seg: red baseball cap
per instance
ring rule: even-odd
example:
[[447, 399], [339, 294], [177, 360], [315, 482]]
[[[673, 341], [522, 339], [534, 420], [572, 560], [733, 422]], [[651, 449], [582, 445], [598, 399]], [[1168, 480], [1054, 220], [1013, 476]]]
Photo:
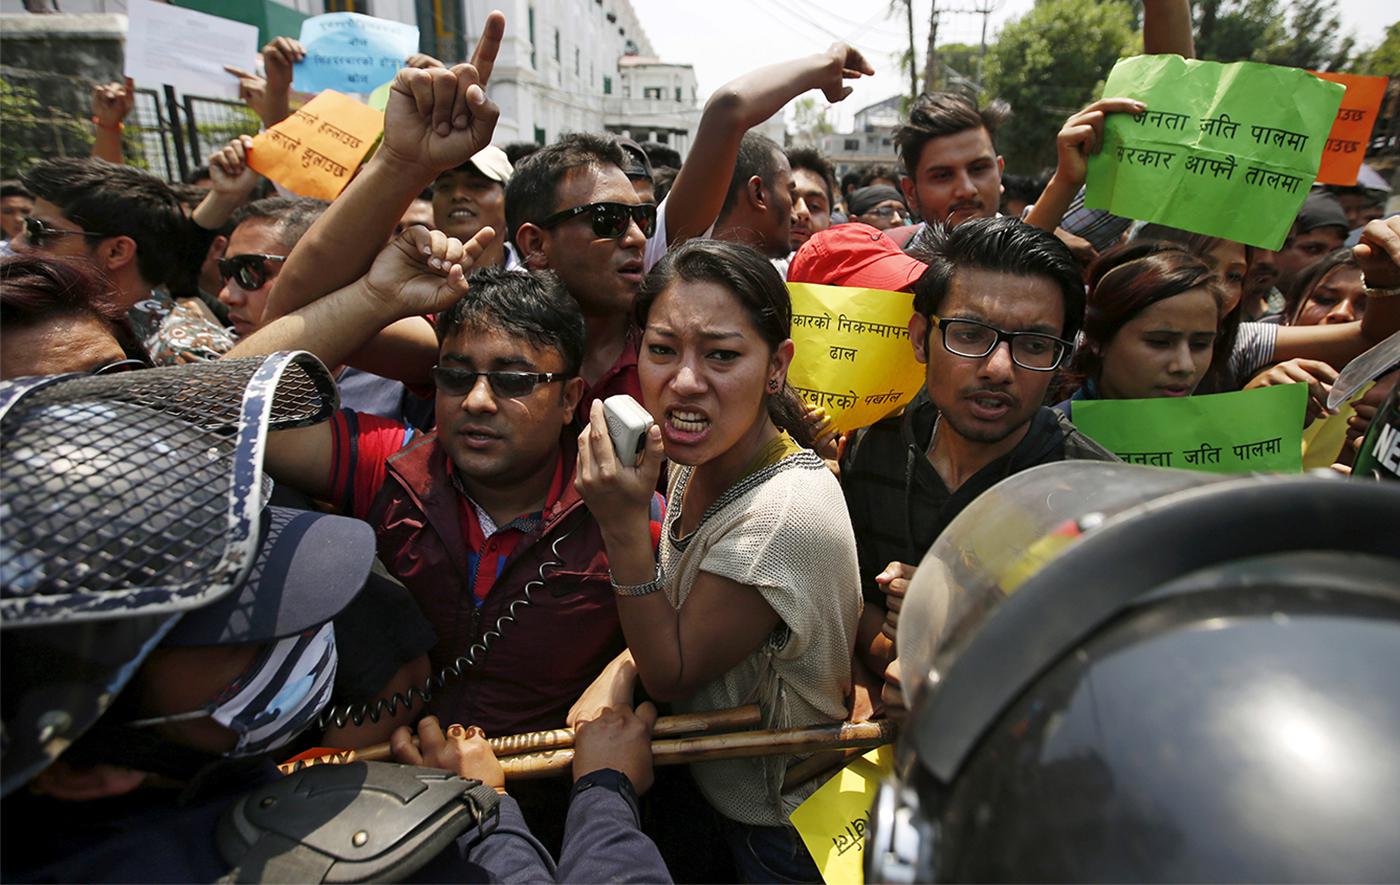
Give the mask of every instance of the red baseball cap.
[[900, 291], [910, 289], [928, 266], [908, 255], [881, 230], [862, 223], [845, 223], [811, 236], [797, 251], [790, 264], [787, 278], [788, 282]]

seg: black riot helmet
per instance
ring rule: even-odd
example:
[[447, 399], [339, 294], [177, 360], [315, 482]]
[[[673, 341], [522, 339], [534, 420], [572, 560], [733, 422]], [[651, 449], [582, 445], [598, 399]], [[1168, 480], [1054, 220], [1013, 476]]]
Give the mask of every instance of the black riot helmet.
[[1380, 881], [1400, 871], [1400, 696], [1394, 676], [1400, 666], [1400, 489], [1388, 484], [1305, 477], [1224, 478], [1115, 464], [1066, 462], [1019, 473], [979, 498], [950, 525], [918, 568], [901, 614], [898, 645], [909, 712], [894, 773], [877, 796], [866, 860], [868, 881]]

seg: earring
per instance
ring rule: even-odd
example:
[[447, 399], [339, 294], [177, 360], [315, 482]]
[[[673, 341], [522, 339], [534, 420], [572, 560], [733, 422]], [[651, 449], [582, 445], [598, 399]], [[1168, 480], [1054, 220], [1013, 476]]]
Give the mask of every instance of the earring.
[[770, 379], [768, 385], [768, 390], [773, 393], [776, 393], [779, 389], [780, 385], [778, 379]]

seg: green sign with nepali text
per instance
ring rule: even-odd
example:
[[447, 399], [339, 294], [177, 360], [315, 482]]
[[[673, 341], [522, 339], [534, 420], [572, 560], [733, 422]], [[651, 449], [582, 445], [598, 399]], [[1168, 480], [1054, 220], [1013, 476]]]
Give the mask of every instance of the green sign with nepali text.
[[1084, 205], [1130, 218], [1154, 222], [1273, 250], [1279, 249], [1317, 174], [1325, 145], [1346, 88], [1323, 80], [1304, 70], [1247, 62], [1227, 64], [1183, 59], [1175, 54], [1132, 57], [1116, 63], [1105, 84], [1103, 96], [1135, 98], [1147, 105], [1144, 113], [1107, 115], [1101, 151], [1089, 158]]
[[1126, 462], [1217, 473], [1275, 472], [1300, 473], [1302, 469], [1302, 436], [1308, 389], [1306, 384], [1285, 384], [1252, 390], [1212, 395], [1125, 400], [1098, 400], [1074, 401], [1071, 416], [1075, 426]]

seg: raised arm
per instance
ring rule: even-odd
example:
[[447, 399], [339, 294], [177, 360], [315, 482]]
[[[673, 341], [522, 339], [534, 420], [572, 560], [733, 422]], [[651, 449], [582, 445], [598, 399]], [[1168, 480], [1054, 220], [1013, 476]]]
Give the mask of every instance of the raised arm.
[[[238, 343], [227, 356], [232, 358], [292, 350], [307, 350], [329, 366], [338, 365], [383, 328], [401, 319], [446, 310], [466, 293], [466, 274], [494, 232], [487, 227], [467, 244], [415, 225], [381, 249], [368, 273], [362, 278], [290, 314], [274, 320]], [[331, 441], [329, 424], [269, 433], [265, 466], [272, 477], [319, 499], [331, 493]]]
[[278, 37], [263, 47], [262, 54], [265, 77], [236, 67], [225, 66], [223, 70], [239, 79], [239, 97], [257, 114], [265, 128], [270, 128], [290, 115], [290, 96], [294, 65], [305, 58], [305, 50], [297, 40], [287, 37]]
[[92, 121], [95, 127], [95, 134], [92, 152], [93, 157], [117, 164], [124, 164], [122, 139], [125, 120], [134, 106], [135, 91], [132, 79], [127, 77], [123, 83], [114, 82], [103, 85], [94, 85], [92, 92]]
[[504, 32], [504, 16], [494, 12], [488, 19], [471, 64], [431, 69], [407, 68], [398, 72], [386, 104], [384, 139], [376, 155], [304, 235], [289, 256], [268, 297], [265, 318], [275, 318], [291, 312], [364, 275], [411, 201], [444, 170], [456, 167], [489, 144], [499, 111], [484, 93]]
[[669, 246], [704, 233], [719, 215], [733, 172], [743, 134], [781, 110], [790, 100], [811, 89], [821, 89], [830, 103], [841, 101], [853, 91], [843, 81], [875, 73], [858, 51], [838, 43], [823, 53], [760, 68], [723, 85], [708, 99], [692, 146], [667, 198], [666, 227]]
[[192, 220], [201, 227], [211, 231], [221, 228], [244, 202], [260, 180], [260, 176], [247, 163], [248, 156], [252, 149], [252, 136], [240, 135], [231, 140], [229, 144], [211, 154], [208, 161], [212, 186], [191, 215]]
[[1188, 58], [1195, 58], [1191, 14], [1189, 0], [1143, 0], [1143, 41], [1145, 54], [1176, 54]]

